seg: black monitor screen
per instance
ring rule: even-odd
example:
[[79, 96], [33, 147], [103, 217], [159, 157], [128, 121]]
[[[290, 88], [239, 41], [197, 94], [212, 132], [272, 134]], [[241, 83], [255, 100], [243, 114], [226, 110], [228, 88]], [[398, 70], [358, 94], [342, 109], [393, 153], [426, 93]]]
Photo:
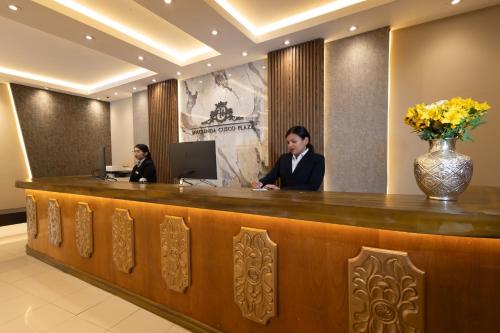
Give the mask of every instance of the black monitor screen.
[[169, 144], [168, 148], [173, 177], [178, 179], [182, 178], [201, 179], [217, 179], [216, 152], [215, 141], [198, 141], [196, 142], [188, 142]]

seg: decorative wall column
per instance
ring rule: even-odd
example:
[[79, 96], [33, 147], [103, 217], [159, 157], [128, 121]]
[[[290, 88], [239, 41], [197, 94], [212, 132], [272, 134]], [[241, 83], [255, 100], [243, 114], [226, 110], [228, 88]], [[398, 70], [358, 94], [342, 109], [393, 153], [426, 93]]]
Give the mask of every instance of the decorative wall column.
[[168, 154], [168, 144], [179, 142], [178, 103], [178, 80], [172, 79], [148, 86], [148, 105], [149, 127], [149, 138], [151, 154], [155, 162], [158, 182], [169, 183], [173, 183], [174, 180], [171, 174], [170, 160]]
[[317, 152], [323, 153], [324, 109], [324, 39], [318, 39], [268, 53], [269, 105], [268, 127], [269, 131], [269, 154], [271, 166], [277, 160], [280, 155], [288, 151], [285, 139], [286, 130], [295, 125], [303, 125], [308, 129], [311, 135], [311, 142]]

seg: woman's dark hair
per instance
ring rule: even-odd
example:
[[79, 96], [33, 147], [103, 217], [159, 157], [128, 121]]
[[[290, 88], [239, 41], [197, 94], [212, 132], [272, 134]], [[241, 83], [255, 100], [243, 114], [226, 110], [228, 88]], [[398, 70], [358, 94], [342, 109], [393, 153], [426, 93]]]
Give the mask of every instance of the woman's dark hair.
[[295, 134], [302, 138], [303, 141], [306, 137], [307, 138], [309, 139], [309, 143], [307, 144], [307, 148], [308, 148], [312, 151], [314, 151], [312, 144], [310, 143], [311, 139], [310, 135], [307, 129], [303, 126], [293, 126], [287, 131], [285, 137], [286, 137], [291, 134]]
[[145, 159], [152, 159], [151, 154], [148, 146], [144, 144], [136, 144], [135, 147], [136, 148], [140, 150], [144, 153], [145, 157]]

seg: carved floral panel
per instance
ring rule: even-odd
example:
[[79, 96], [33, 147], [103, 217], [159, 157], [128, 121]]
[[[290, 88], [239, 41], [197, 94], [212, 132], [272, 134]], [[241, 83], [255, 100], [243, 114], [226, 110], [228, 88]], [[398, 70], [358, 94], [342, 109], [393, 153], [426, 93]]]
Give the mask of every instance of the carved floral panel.
[[62, 230], [60, 208], [57, 199], [49, 199], [48, 204], [48, 212], [47, 216], [48, 220], [48, 231], [49, 241], [53, 246], [60, 247], [62, 240]]
[[36, 201], [33, 195], [29, 194], [26, 197], [26, 205], [27, 225], [27, 229], [28, 237], [32, 239], [36, 238], [38, 234], [38, 227], [37, 212]]
[[351, 333], [390, 333], [394, 332], [407, 333], [423, 333], [425, 328], [424, 321], [425, 307], [425, 273], [414, 266], [405, 252], [363, 247], [359, 255], [348, 260], [349, 282], [349, 324]]
[[239, 307], [244, 317], [261, 324], [266, 324], [270, 318], [276, 316], [277, 310], [277, 246], [269, 237], [266, 230], [242, 227], [239, 234], [233, 238], [234, 290], [234, 300]]
[[128, 210], [116, 208], [112, 218], [112, 255], [113, 261], [117, 269], [125, 273], [130, 273], [135, 265], [134, 244], [134, 221], [130, 216]]
[[169, 289], [182, 293], [189, 287], [190, 283], [190, 229], [186, 226], [182, 217], [165, 216], [165, 221], [160, 226], [161, 252], [161, 260], [162, 276], [166, 283]]
[[75, 239], [76, 247], [78, 252], [82, 257], [89, 258], [92, 256], [93, 250], [93, 215], [92, 211], [87, 203], [83, 202], [79, 202], [77, 206], [75, 218]]

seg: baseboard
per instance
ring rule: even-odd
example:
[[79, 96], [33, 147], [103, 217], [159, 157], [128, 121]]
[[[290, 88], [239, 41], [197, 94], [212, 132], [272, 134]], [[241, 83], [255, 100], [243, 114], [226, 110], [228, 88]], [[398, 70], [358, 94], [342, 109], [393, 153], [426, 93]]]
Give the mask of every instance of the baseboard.
[[0, 210], [0, 226], [4, 226], [22, 223], [26, 222], [26, 212], [24, 211], [4, 210]]
[[79, 270], [69, 265], [60, 262], [43, 253], [32, 249], [26, 244], [26, 253], [31, 256], [60, 270], [76, 277], [99, 288], [107, 291], [140, 307], [158, 315], [168, 320], [193, 332], [200, 333], [221, 333], [223, 332], [212, 327], [171, 309], [161, 304], [155, 302], [144, 297], [117, 286], [109, 282]]

